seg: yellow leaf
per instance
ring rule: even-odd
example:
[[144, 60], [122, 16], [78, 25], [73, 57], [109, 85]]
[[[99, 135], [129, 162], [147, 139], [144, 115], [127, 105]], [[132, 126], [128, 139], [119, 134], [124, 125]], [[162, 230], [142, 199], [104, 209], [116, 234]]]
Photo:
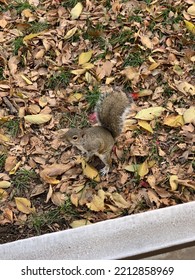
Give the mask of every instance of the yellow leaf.
[[138, 93], [139, 95], [139, 97], [148, 96], [153, 94], [153, 91], [148, 89], [144, 89], [142, 90]]
[[6, 201], [6, 199], [8, 195], [8, 194], [5, 190], [1, 189], [0, 190], [0, 196], [1, 200], [0, 200], [2, 203], [5, 199]]
[[9, 172], [10, 176], [11, 175], [15, 174], [19, 167], [21, 163], [21, 161], [20, 161], [13, 167], [15, 168], [12, 168]]
[[138, 169], [138, 173], [140, 177], [144, 177], [149, 171], [147, 160], [141, 164]]
[[27, 115], [24, 117], [25, 121], [29, 122], [33, 124], [42, 124], [48, 122], [52, 117], [52, 115], [48, 114], [37, 114], [35, 115]]
[[35, 212], [35, 208], [33, 207], [31, 207], [31, 203], [28, 199], [21, 197], [15, 197], [15, 200], [16, 206], [19, 211], [23, 213], [28, 214]]
[[23, 43], [25, 43], [25, 42], [34, 38], [40, 35], [41, 34], [43, 33], [41, 32], [37, 33], [32, 34], [34, 33], [32, 33], [28, 35], [23, 38]]
[[183, 115], [185, 125], [187, 123], [191, 123], [195, 125], [195, 107], [193, 106], [190, 107], [190, 108], [185, 111]]
[[79, 56], [79, 60], [78, 64], [81, 65], [86, 63], [89, 62], [90, 58], [91, 59], [93, 52], [91, 49], [90, 51], [81, 53]]
[[187, 13], [191, 15], [191, 16], [195, 16], [195, 4], [194, 4], [187, 9]]
[[24, 9], [21, 14], [26, 17], [28, 18], [33, 17], [33, 15], [30, 9]]
[[153, 107], [149, 108], [143, 109], [137, 113], [135, 117], [136, 119], [147, 120], [152, 120], [160, 116], [165, 109], [162, 107]]
[[169, 181], [171, 188], [172, 191], [176, 191], [178, 187], [178, 176], [174, 175], [171, 175], [169, 179]]
[[77, 30], [77, 27], [73, 27], [75, 28], [70, 29], [66, 34], [64, 38], [65, 40], [66, 38], [66, 40], [70, 38], [74, 35]]
[[70, 11], [71, 17], [72, 20], [77, 19], [78, 19], [83, 9], [83, 6], [81, 2], [78, 2], [72, 10]]
[[91, 63], [86, 63], [82, 65], [82, 69], [83, 68], [88, 70], [94, 68], [94, 65]]
[[2, 134], [0, 134], [0, 143], [1, 141], [5, 142], [9, 142], [10, 140], [11, 139], [7, 136]]
[[75, 75], [80, 75], [86, 72], [86, 69], [78, 69], [76, 70], [72, 70], [71, 73]]
[[88, 225], [91, 224], [90, 221], [89, 221], [85, 219], [80, 219], [82, 220], [77, 220], [73, 221], [70, 225], [72, 228], [76, 228], [82, 226]]
[[91, 166], [83, 159], [81, 159], [82, 168], [83, 170], [83, 174], [87, 177], [97, 182], [100, 182], [100, 177], [98, 172], [95, 168]]
[[184, 20], [187, 30], [193, 34], [195, 34], [195, 25], [192, 23], [186, 20]]
[[138, 171], [138, 169], [140, 166], [140, 164], [129, 164], [131, 165], [127, 165], [123, 168], [126, 170], [130, 172], [134, 172]]
[[129, 207], [130, 205], [130, 203], [125, 200], [122, 196], [123, 195], [121, 195], [117, 193], [112, 193], [110, 196], [110, 197], [117, 207], [124, 209]]
[[80, 99], [84, 96], [83, 95], [82, 93], [75, 93], [71, 95], [68, 97], [68, 102], [71, 103], [78, 102], [80, 100], [82, 100]]
[[170, 115], [172, 116], [169, 116], [165, 118], [163, 123], [165, 123], [163, 124], [171, 127], [179, 127], [184, 125], [184, 120], [182, 115], [178, 115], [176, 116]]
[[9, 188], [11, 185], [11, 183], [7, 181], [0, 181], [0, 188], [2, 189]]
[[104, 206], [105, 192], [101, 189], [98, 190], [98, 195], [95, 195], [93, 198], [91, 202], [86, 204], [87, 206], [90, 210], [98, 212], [98, 211], [102, 211], [104, 210]]
[[76, 193], [72, 193], [70, 197], [71, 203], [77, 207], [78, 207], [79, 199], [79, 195]]
[[22, 75], [21, 74], [22, 79], [29, 85], [32, 85], [33, 84], [26, 76]]
[[152, 128], [148, 122], [144, 120], [139, 120], [138, 123], [138, 125], [142, 127], [146, 130], [152, 133], [153, 133], [153, 129]]

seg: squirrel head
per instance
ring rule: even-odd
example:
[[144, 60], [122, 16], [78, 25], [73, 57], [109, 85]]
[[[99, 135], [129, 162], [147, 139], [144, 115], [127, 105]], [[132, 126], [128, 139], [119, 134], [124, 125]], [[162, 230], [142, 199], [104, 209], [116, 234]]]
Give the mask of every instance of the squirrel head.
[[80, 143], [81, 138], [83, 137], [83, 130], [81, 129], [75, 128], [71, 128], [73, 129], [70, 129], [65, 133], [60, 136], [60, 139], [64, 140], [67, 144], [71, 144], [75, 146], [79, 143]]

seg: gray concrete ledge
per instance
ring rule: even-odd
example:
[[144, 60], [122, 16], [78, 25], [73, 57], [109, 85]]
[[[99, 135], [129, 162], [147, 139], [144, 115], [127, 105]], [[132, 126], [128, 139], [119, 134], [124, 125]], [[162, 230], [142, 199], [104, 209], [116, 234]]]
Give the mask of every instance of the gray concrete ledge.
[[75, 260], [90, 259], [118, 259], [137, 255], [189, 242], [195, 241], [195, 202], [191, 202], [183, 204], [142, 213], [105, 221], [82, 227], [39, 236], [0, 245], [0, 259], [71, 259]]

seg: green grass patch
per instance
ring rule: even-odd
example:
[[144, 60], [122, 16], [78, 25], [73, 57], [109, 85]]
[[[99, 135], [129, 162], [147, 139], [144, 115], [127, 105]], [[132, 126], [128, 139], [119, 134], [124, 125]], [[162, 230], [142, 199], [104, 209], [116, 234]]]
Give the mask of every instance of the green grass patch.
[[144, 61], [144, 59], [141, 52], [139, 51], [137, 52], [131, 53], [127, 55], [127, 56], [124, 60], [123, 67], [131, 66], [134, 67], [140, 66]]
[[[31, 5], [30, 5], [28, 1], [17, 0], [13, 2], [15, 2], [13, 5], [13, 9], [14, 7], [19, 15], [23, 10], [28, 9], [32, 10], [33, 11], [36, 9]], [[11, 4], [10, 5], [11, 7]]]
[[67, 72], [62, 71], [64, 72], [57, 73], [52, 75], [48, 80], [46, 84], [47, 88], [53, 89], [58, 88], [63, 88], [61, 87], [65, 88], [67, 87], [70, 81], [71, 76], [72, 76], [70, 72], [66, 71]]
[[37, 174], [32, 170], [20, 169], [22, 170], [19, 170], [13, 175], [12, 180], [12, 184], [14, 188], [14, 195], [21, 195], [27, 191], [34, 180], [37, 180]]
[[61, 120], [60, 118], [59, 125], [59, 129], [66, 127], [70, 127], [73, 128], [77, 127], [81, 128], [89, 126], [88, 125], [88, 116], [86, 112], [87, 111], [84, 111], [78, 114], [76, 113], [71, 114], [73, 113], [70, 112], [66, 113], [62, 113]]
[[17, 37], [13, 42], [13, 51], [14, 55], [18, 55], [18, 52], [20, 48], [24, 46], [23, 39], [25, 37], [20, 36], [22, 37]]
[[6, 158], [6, 155], [5, 154], [1, 154], [0, 157], [0, 172], [3, 172]]
[[9, 134], [13, 137], [16, 137], [18, 135], [20, 127], [20, 123], [19, 119], [12, 119], [10, 120], [9, 120], [2, 125], [4, 127], [5, 127], [8, 133]]
[[84, 0], [64, 0], [59, 3], [66, 8], [72, 9], [75, 5], [79, 2], [83, 3], [84, 6], [85, 2]]
[[89, 105], [89, 109], [94, 108], [97, 103], [98, 100], [101, 94], [100, 89], [98, 87], [94, 87], [93, 90], [88, 90], [86, 95], [86, 99]]
[[0, 67], [0, 80], [4, 80], [3, 74], [4, 68], [2, 67]]
[[31, 216], [30, 221], [29, 221], [32, 227], [36, 230], [37, 234], [41, 234], [42, 230], [43, 230], [54, 223], [62, 224], [63, 223], [64, 225], [66, 220], [71, 221], [71, 219], [75, 217], [79, 217], [74, 205], [71, 202], [69, 198], [64, 202], [64, 204], [63, 205], [56, 208], [53, 208], [47, 211], [40, 213], [36, 213]]
[[117, 32], [112, 34], [112, 36], [109, 42], [110, 42], [111, 45], [114, 46], [118, 44], [123, 46], [125, 43], [130, 42], [131, 42], [133, 38], [134, 40], [133, 33], [133, 32], [129, 30], [124, 30], [126, 31], [120, 31], [119, 33]]
[[30, 27], [28, 31], [29, 35], [31, 33], [38, 33], [43, 31], [49, 28], [50, 25], [46, 22], [32, 22]]

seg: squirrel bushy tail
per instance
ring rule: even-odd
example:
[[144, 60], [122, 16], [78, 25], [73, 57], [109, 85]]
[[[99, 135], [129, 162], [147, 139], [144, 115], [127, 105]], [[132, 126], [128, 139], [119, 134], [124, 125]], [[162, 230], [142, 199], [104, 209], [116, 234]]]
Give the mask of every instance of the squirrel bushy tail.
[[130, 110], [130, 105], [132, 102], [131, 97], [129, 96], [123, 91], [118, 87], [114, 87], [116, 88], [112, 88], [109, 92], [105, 92], [104, 94], [101, 94], [100, 98], [97, 104], [95, 109], [97, 116], [100, 127], [101, 126], [107, 129], [112, 134], [113, 138], [115, 138], [119, 136], [122, 130], [124, 123], [124, 121]]

